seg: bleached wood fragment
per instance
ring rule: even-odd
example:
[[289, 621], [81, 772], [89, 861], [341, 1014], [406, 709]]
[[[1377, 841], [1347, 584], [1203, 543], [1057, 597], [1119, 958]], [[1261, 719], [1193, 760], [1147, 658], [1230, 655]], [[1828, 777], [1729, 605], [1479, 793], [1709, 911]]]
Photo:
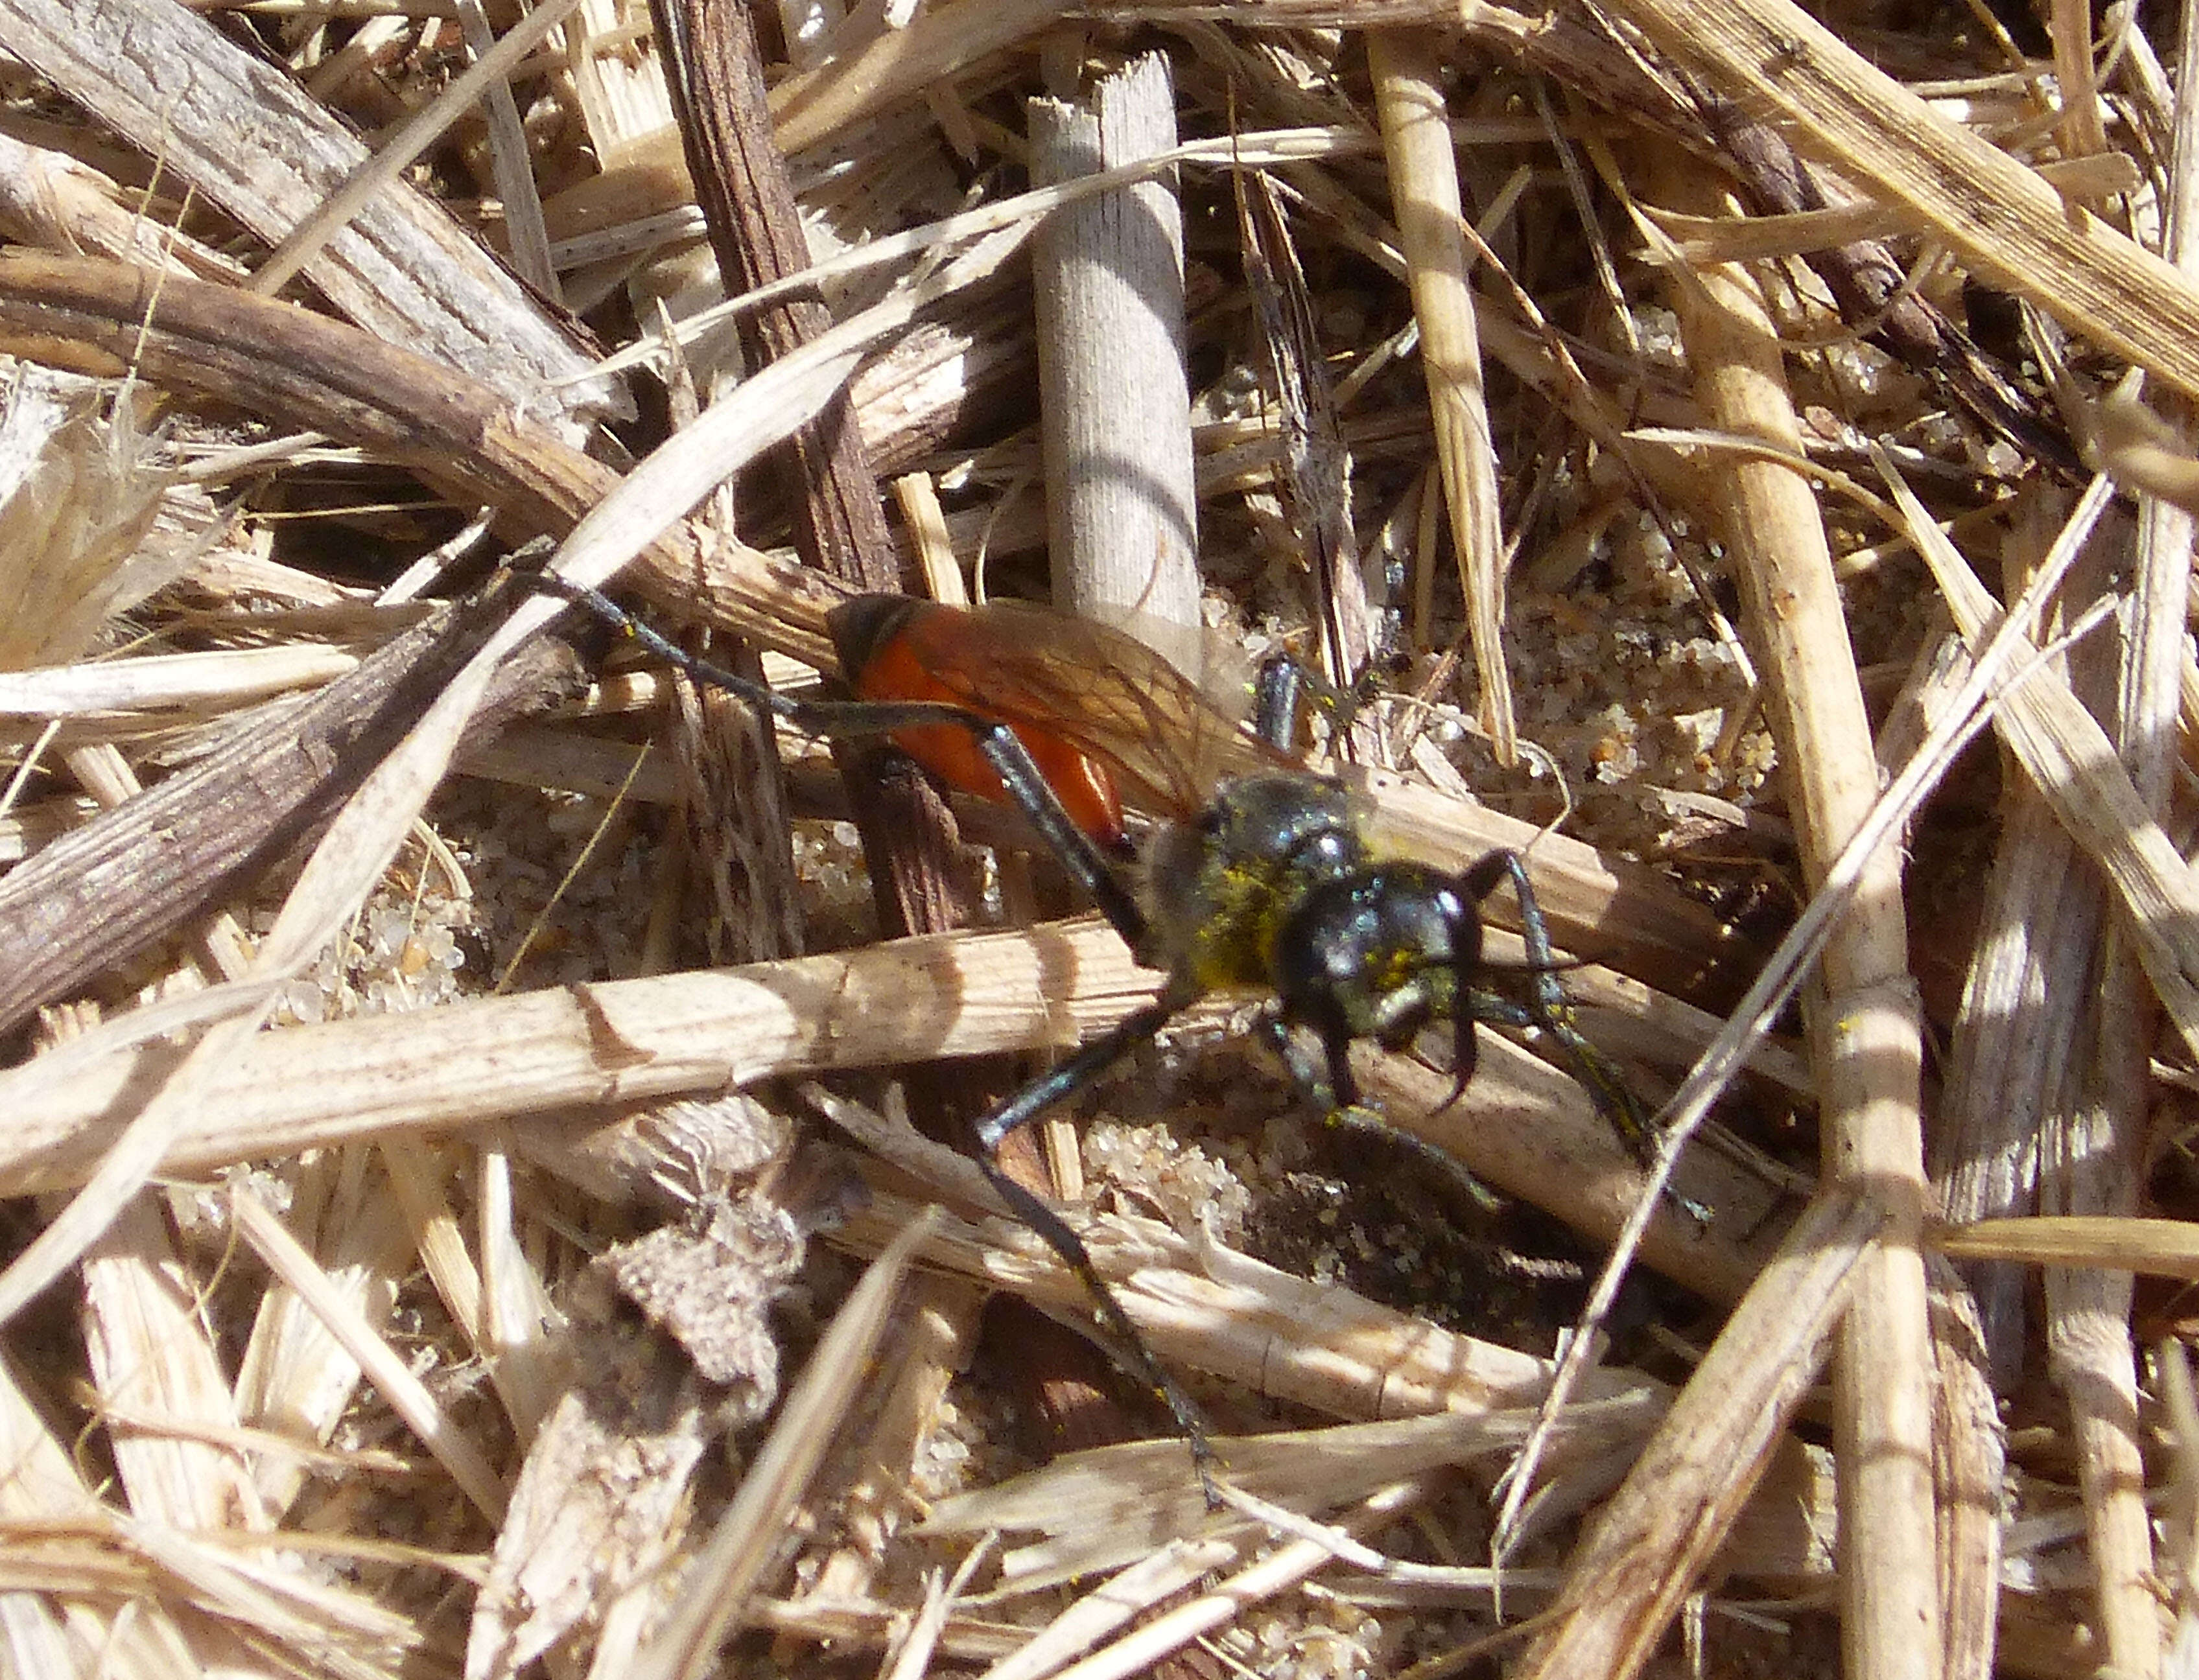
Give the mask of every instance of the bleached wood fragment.
[[1465, 598], [1479, 686], [1480, 718], [1500, 762], [1512, 762], [1516, 733], [1511, 690], [1502, 647], [1506, 560], [1500, 521], [1496, 461], [1487, 408], [1458, 174], [1442, 87], [1442, 45], [1432, 33], [1402, 30], [1369, 32], [1368, 50], [1400, 236], [1409, 267], [1444, 493]]
[[[1859, 1671], [1922, 1680], [1941, 1674], [1931, 1430], [1934, 1369], [1920, 1241], [1925, 1195], [1921, 1107], [1921, 1007], [1910, 971], [1899, 857], [1881, 851], [1825, 943], [1811, 1037], [1819, 1076], [1825, 1175], [1869, 1194], [1886, 1222], [1859, 1265], [1835, 1368], [1837, 1450], [1845, 1531], [1872, 1539], [1843, 1549], [1844, 1647]], [[1755, 646], [1768, 675], [1766, 712], [1778, 744], [1807, 880], [1817, 886], [1878, 800], [1880, 778], [1822, 511], [1808, 480], [1782, 464], [1762, 460], [1733, 467], [1725, 533]], [[1785, 382], [1776, 329], [1756, 285], [1738, 268], [1709, 269], [1674, 295], [1698, 389], [1715, 425], [1799, 454], [1801, 424]], [[1716, 196], [1671, 160], [1667, 195], [1707, 212]]]
[[[1196, 504], [1186, 371], [1181, 212], [1170, 185], [1152, 179], [1060, 209], [1034, 240], [1033, 262], [1049, 528], [1056, 604], [1146, 634], [1152, 626], [1193, 628], [1199, 623]], [[1028, 103], [1035, 179], [1043, 185], [1108, 168], [1175, 144], [1173, 85], [1163, 57], [1152, 54], [1101, 81], [1084, 106], [1039, 98]]]
[[1514, 1672], [1522, 1677], [1595, 1674], [1618, 1677], [1639, 1673], [1773, 1458], [1786, 1422], [1805, 1396], [1855, 1287], [1880, 1221], [1873, 1205], [1852, 1192], [1836, 1189], [1814, 1205], [1740, 1308], [1636, 1462], [1625, 1484], [1592, 1525], [1569, 1561], [1567, 1585], [1541, 1636]]
[[176, 1251], [172, 1236], [148, 1194], [137, 1197], [84, 1259], [82, 1322], [90, 1367], [100, 1400], [121, 1415], [108, 1425], [115, 1461], [133, 1514], [148, 1522], [182, 1530], [264, 1529], [271, 1525], [242, 1454], [202, 1438], [205, 1434], [234, 1429], [238, 1420], [230, 1391], [198, 1312], [200, 1284]]
[[[0, 0], [0, 33], [11, 52], [116, 131], [160, 158], [170, 178], [189, 184], [271, 245], [283, 240], [368, 159], [367, 148], [281, 72], [240, 48], [195, 12], [151, 0], [89, 9], [59, 0]], [[384, 187], [308, 267], [308, 277], [341, 312], [371, 332], [471, 373], [531, 413], [555, 417], [573, 441], [595, 416], [623, 405], [623, 396], [590, 373], [590, 357], [446, 213], [408, 185]]]

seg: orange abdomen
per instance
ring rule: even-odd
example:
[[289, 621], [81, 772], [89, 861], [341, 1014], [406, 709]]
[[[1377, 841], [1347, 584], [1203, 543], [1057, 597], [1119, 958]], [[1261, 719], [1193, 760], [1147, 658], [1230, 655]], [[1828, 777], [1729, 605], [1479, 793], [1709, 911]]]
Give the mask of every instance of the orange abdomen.
[[[912, 599], [870, 597], [835, 610], [833, 628], [850, 688], [860, 700], [935, 702], [955, 705], [1009, 725], [1076, 825], [1106, 847], [1120, 846], [1124, 838], [1122, 806], [1113, 778], [1105, 765], [1019, 711], [1013, 691], [999, 691], [997, 707], [988, 703], [989, 689], [1000, 690], [1000, 675], [987, 658], [981, 620], [961, 610]], [[1010, 802], [1005, 789], [967, 730], [949, 725], [898, 731], [890, 738], [928, 771], [953, 789], [998, 802]]]

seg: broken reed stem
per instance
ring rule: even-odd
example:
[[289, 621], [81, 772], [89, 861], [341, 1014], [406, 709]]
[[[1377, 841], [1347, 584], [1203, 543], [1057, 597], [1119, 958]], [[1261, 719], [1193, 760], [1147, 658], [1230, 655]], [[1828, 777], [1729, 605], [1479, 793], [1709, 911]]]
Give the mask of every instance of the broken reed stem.
[[1731, 1316], [1708, 1355], [1568, 1561], [1566, 1586], [1525, 1659], [1512, 1671], [1514, 1680], [1554, 1680], [1579, 1674], [1622, 1680], [1642, 1671], [1749, 1498], [1824, 1358], [1832, 1328], [1850, 1301], [1852, 1280], [1881, 1222], [1875, 1204], [1852, 1188], [1834, 1187], [1817, 1199]]
[[[805, 948], [784, 775], [775, 731], [750, 707], [679, 674], [671, 680], [674, 703], [667, 731], [678, 776], [691, 899], [706, 906], [701, 944], [713, 964], [796, 955]], [[732, 1], [697, 0], [697, 4], [651, 6], [650, 15], [666, 89], [725, 290], [749, 290], [759, 271], [773, 277], [790, 243], [797, 265], [808, 257], [794, 205], [762, 119], [762, 73], [748, 15]], [[790, 464], [799, 529], [814, 537], [815, 462], [846, 429], [847, 395], [840, 390], [771, 458], [773, 466]], [[822, 312], [816, 300], [802, 297], [741, 324], [751, 368], [769, 359], [773, 328], [798, 341], [801, 322]], [[690, 426], [710, 393], [697, 389], [683, 360], [676, 364], [670, 418], [674, 426]], [[720, 535], [732, 534], [732, 485], [727, 483], [697, 510], [696, 519]], [[716, 662], [755, 681], [762, 680], [757, 653], [744, 641], [711, 649]], [[815, 564], [814, 541], [804, 557]]]
[[1981, 1319], [1975, 1302], [1952, 1268], [1939, 1255], [1927, 1257], [1937, 1374], [1934, 1426], [1943, 1621], [1947, 1680], [1992, 1680], [1998, 1652], [2007, 1480], [2007, 1444], [1985, 1357]]
[[[2157, 1579], [2138, 1409], [2139, 1371], [2129, 1325], [2134, 1281], [2127, 1274], [2048, 1268], [2044, 1275], [2050, 1368], [2069, 1406], [2087, 1514], [2104, 1660], [2122, 1673], [2157, 1674], [2163, 1665], [2163, 1619], [2149, 1585]], [[2131, 940], [2120, 925], [2111, 926], [2103, 950], [2091, 1077], [2053, 1153], [2042, 1150], [2041, 1212], [2127, 1218], [2138, 1211], [2151, 1090], [2147, 1062], [2158, 1015]], [[2115, 744], [2138, 797], [2156, 820], [2167, 818], [2187, 642], [2185, 615], [2195, 539], [2192, 516], [2164, 497], [2141, 495], [2133, 592], [2115, 684]], [[2167, 256], [2187, 278], [2199, 270], [2199, 230], [2192, 215], [2199, 190], [2199, 103], [2188, 85], [2178, 86]], [[2056, 61], [2090, 43], [2090, 16], [2082, 8], [2055, 8]], [[2088, 150], [2101, 145], [2089, 59], [2074, 86]], [[2199, 50], [2199, 20], [2187, 11], [2181, 29], [2185, 51]], [[2171, 400], [2180, 418], [2191, 411], [2188, 400]]]
[[[2035, 786], [2018, 778], [1999, 801], [2000, 831], [1963, 997], [1957, 1017], [1934, 1142], [1942, 1215], [1952, 1223], [2004, 1217], [2034, 1210], [2038, 1190], [2037, 1146], [2047, 1105], [2062, 1085], [2062, 1068], [2079, 1044], [2073, 1013], [2085, 995], [2105, 896], [2096, 873], [2081, 870], [2076, 845]], [[1977, 1301], [1985, 1350], [1997, 1386], [2007, 1392], [2021, 1378], [2025, 1357], [2029, 1274], [2015, 1266], [1986, 1263], [1960, 1268]]]
[[[503, 206], [508, 259], [515, 271], [545, 299], [562, 308], [562, 283], [554, 263], [526, 130], [506, 73], [496, 73], [482, 91], [493, 181]], [[458, 16], [476, 67], [486, 62], [498, 43], [483, 0], [457, 0]], [[438, 96], [438, 101], [452, 100], [458, 91], [455, 84]]]
[[[658, 9], [659, 28], [677, 44], [675, 98], [688, 161], [727, 295], [740, 295], [810, 266], [813, 260], [793, 187], [772, 132], [762, 63], [748, 9], [741, 0], [697, 0]], [[832, 394], [774, 457], [793, 464], [795, 544], [805, 562], [852, 588], [888, 592], [899, 586], [891, 546], [849, 390]], [[754, 368], [791, 353], [829, 329], [832, 314], [816, 293], [804, 291], [742, 316], [741, 336]]]
[[79, 1319], [89, 1369], [101, 1413], [136, 1420], [137, 1426], [109, 1425], [115, 1465], [133, 1515], [184, 1532], [236, 1526], [265, 1531], [275, 1525], [254, 1485], [254, 1466], [232, 1445], [216, 1444], [226, 1435], [233, 1442], [240, 1424], [236, 1399], [199, 1309], [192, 1274], [158, 1205], [158, 1192], [134, 1195], [82, 1260]]
[[[1822, 994], [1812, 1015], [1828, 1181], [1857, 1187], [1885, 1210], [1886, 1227], [1859, 1269], [1836, 1365], [1836, 1437], [1840, 1489], [1844, 1644], [1852, 1672], [1934, 1680], [1941, 1674], [1932, 1427], [1934, 1370], [1920, 1244], [1925, 1192], [1922, 1146], [1920, 1008], [1909, 971], [1899, 854], [1880, 852], [1824, 948]], [[1878, 796], [1877, 765], [1821, 516], [1808, 479], [1769, 460], [1736, 464], [1726, 534], [1770, 692], [1764, 697], [1796, 822], [1805, 878], [1814, 888]], [[1678, 278], [1675, 295], [1695, 382], [1713, 426], [1800, 455], [1801, 431], [1786, 389], [1776, 330], [1746, 272], [1716, 267]], [[1661, 173], [1667, 195], [1691, 212], [1715, 214], [1721, 206], [1700, 174], [1667, 152]]]
[[[1543, 1209], [1603, 1245], [1621, 1230], [1642, 1193], [1643, 1170], [1568, 1075], [1499, 1036], [1489, 1035], [1465, 1097], [1449, 1104], [1450, 1077], [1409, 1056], [1374, 1060], [1366, 1075], [1367, 1092], [1394, 1129], [1426, 1142], [1468, 1168], [1476, 1178]], [[1642, 1257], [1659, 1272], [1681, 1277], [1708, 1300], [1733, 1301], [1747, 1289], [1784, 1228], [1792, 1206], [1747, 1167], [1698, 1149], [1686, 1160], [1676, 1182], [1682, 1193], [1714, 1210], [1715, 1230], [1706, 1232], [1673, 1205], [1659, 1205], [1643, 1244]]]
[[[585, 1104], [640, 1102], [751, 1084], [766, 1077], [1068, 1045], [1090, 1036], [1152, 997], [1158, 977], [1134, 965], [1113, 931], [1089, 919], [1012, 934], [937, 936], [834, 955], [471, 1000], [401, 1017], [367, 1017], [261, 1035], [224, 1070], [160, 1166], [184, 1174], [392, 1131], [441, 1129]], [[1492, 1041], [1472, 1088], [1471, 1110], [1432, 1135], [1467, 1164], [1607, 1234], [1630, 1202], [1632, 1167], [1585, 1095], [1566, 1076], [1519, 1047]], [[176, 1060], [172, 1047], [156, 1042], [125, 1053], [43, 1059], [0, 1081], [0, 1102], [13, 1121], [0, 1139], [0, 1187], [14, 1194], [81, 1182], [114, 1139], [118, 1120]], [[1755, 1228], [1765, 1196], [1740, 1170], [1718, 1164], [1689, 1181], [1724, 1216], [1707, 1233], [1676, 1222], [1654, 1253], [1685, 1283], [1713, 1298], [1731, 1298], [1760, 1264], [1768, 1239]], [[1399, 1114], [1436, 1107], [1449, 1082], [1400, 1059], [1378, 1065], [1378, 1094], [1396, 1094]]]
[[[291, 1152], [349, 1134], [464, 1123], [574, 1103], [639, 1101], [750, 1082], [767, 1075], [1071, 1044], [1151, 998], [1158, 977], [1135, 967], [1113, 931], [1091, 923], [1052, 925], [1018, 935], [931, 936], [838, 955], [548, 990], [395, 1017], [365, 1017], [262, 1035], [217, 1084], [220, 1095], [196, 1111], [184, 1147], [164, 1158], [168, 1170]], [[14, 1193], [81, 1182], [114, 1140], [114, 1113], [127, 1113], [178, 1059], [176, 1050], [159, 1041], [115, 1054], [78, 1055], [67, 1046], [3, 1076], [21, 1121], [0, 1135], [0, 1180]]]
[[[113, 810], [144, 793], [134, 767], [119, 748], [109, 744], [74, 749], [64, 756], [72, 777], [107, 810]], [[230, 909], [223, 908], [204, 920], [195, 933], [195, 956], [204, 975], [212, 981], [231, 981], [242, 978], [250, 965], [250, 944], [244, 930]]]
[[1502, 645], [1507, 558], [1499, 518], [1501, 495], [1484, 387], [1467, 244], [1460, 229], [1465, 214], [1441, 79], [1448, 48], [1433, 32], [1418, 30], [1374, 30], [1368, 34], [1368, 50], [1401, 246], [1405, 254], [1442, 478], [1479, 680], [1480, 720], [1499, 762], [1509, 766], [1516, 757], [1516, 727], [1510, 680]]
[[2192, 394], [2199, 394], [2199, 285], [2098, 217], [2071, 205], [2034, 171], [1942, 113], [1861, 55], [1792, 0], [1696, 0], [1683, 8], [1647, 0], [1617, 0], [1613, 11], [1712, 85], [1748, 100], [1806, 151], [1877, 196], [1919, 215], [1969, 266], [2031, 301], [2066, 325]]
[[347, 1299], [283, 1222], [248, 1188], [240, 1185], [230, 1187], [230, 1208], [237, 1235], [312, 1310], [322, 1323], [452, 1476], [453, 1481], [493, 1524], [502, 1519], [507, 1492], [481, 1444], [451, 1416], [352, 1301]]
[[[2098, 1604], [2096, 1621], [2108, 1660], [2120, 1671], [2144, 1676], [2160, 1671], [2162, 1636], [2158, 1603], [2146, 1590], [2155, 1569], [2138, 1419], [2138, 1376], [2128, 1327], [2134, 1280], [2126, 1273], [2049, 1267], [2043, 1275], [2048, 1371], [2069, 1408]], [[2135, 1212], [2151, 1088], [2149, 1061], [2157, 1017], [2130, 937], [2112, 920], [2095, 917], [2091, 942], [2068, 959], [2078, 983], [2062, 1031], [2071, 1049], [2056, 1085], [2048, 1088], [2038, 1143], [2041, 1212], [2112, 1216]], [[2065, 665], [2072, 691], [2121, 736], [2136, 652], [2125, 639], [2091, 636], [2071, 649]], [[2128, 563], [2129, 526], [2116, 519], [2096, 528], [2064, 590], [2071, 602], [2086, 602], [2120, 580]], [[2097, 872], [2086, 868], [2084, 890], [2102, 891]], [[2173, 726], [2176, 693], [2172, 670], [2168, 699]]]
[[[1062, 1671], [1057, 1680], [1124, 1680], [1149, 1671], [1177, 1651], [1237, 1621], [1247, 1605], [1260, 1603], [1296, 1584], [1334, 1560], [1333, 1548], [1317, 1540], [1298, 1539], [1288, 1542], [1250, 1566], [1215, 1583], [1208, 1590], [1140, 1625], [1134, 1632], [1097, 1654]], [[1403, 1481], [1370, 1496], [1339, 1519], [1335, 1525], [1349, 1535], [1364, 1533], [1410, 1509], [1430, 1496], [1432, 1479]]]
[[[1033, 268], [1047, 511], [1056, 605], [1125, 628], [1185, 664], [1171, 631], [1195, 631], [1200, 624], [1197, 511], [1187, 371], [1182, 213], [1171, 182], [1156, 179], [1122, 187], [1058, 209], [1033, 241]], [[1082, 104], [1041, 97], [1027, 102], [1034, 185], [1054, 184], [1171, 149], [1177, 141], [1173, 82], [1165, 57], [1151, 53], [1100, 80]]]
[[[134, 367], [146, 384], [231, 404], [286, 430], [313, 430], [411, 470], [465, 503], [497, 507], [507, 535], [563, 537], [618, 485], [617, 471], [590, 458], [494, 388], [344, 324], [225, 287], [169, 277], [157, 277], [122, 265], [13, 251], [0, 253], [0, 349], [97, 377]], [[823, 615], [843, 595], [825, 579], [732, 540], [711, 545], [685, 522], [650, 542], [622, 580], [649, 599], [830, 669], [834, 657]]]
[[[316, 1252], [333, 1288], [370, 1328], [385, 1333], [397, 1305], [401, 1284], [425, 1257], [433, 1268], [435, 1249], [417, 1247], [374, 1163], [387, 1151], [352, 1148], [319, 1152], [300, 1161], [285, 1217], [290, 1228], [312, 1233]], [[280, 1284], [261, 1291], [247, 1346], [236, 1374], [236, 1409], [244, 1422], [302, 1444], [328, 1442], [357, 1395], [364, 1373], [337, 1353], [337, 1343], [307, 1301]], [[254, 1484], [279, 1525], [316, 1479], [311, 1450], [260, 1457], [254, 1467]], [[492, 1352], [477, 1338], [467, 1337], [471, 1352], [483, 1357]], [[469, 1313], [478, 1300], [478, 1288], [463, 1304]], [[447, 1291], [443, 1298], [456, 1314], [461, 1308]]]
[[[58, 0], [0, 0], [0, 33], [13, 53], [113, 131], [160, 159], [166, 178], [186, 184], [273, 247], [312, 219], [370, 155], [349, 125], [305, 95], [275, 65], [228, 38], [205, 16], [148, 0], [127, 0], [95, 15]], [[592, 374], [590, 354], [440, 206], [400, 182], [378, 190], [309, 265], [312, 283], [371, 339], [412, 345], [447, 368], [476, 369], [516, 406], [552, 418], [546, 429], [571, 446], [604, 411], [624, 404], [617, 386]], [[190, 96], [178, 98], [172, 84], [176, 66], [190, 67]]]
[[[2157, 1595], [2135, 1354], [2129, 1328], [2134, 1278], [2126, 1271], [2049, 1267], [2044, 1272], [2049, 1373], [2068, 1405], [2079, 1485], [2085, 1500], [2103, 1654], [2115, 1672], [2143, 1677], [2161, 1672], [2164, 1629]], [[2041, 1139], [2041, 1210], [2053, 1215], [2114, 1216], [2135, 1210], [2150, 1088], [2147, 1041], [2134, 1031], [2154, 1019], [2141, 971], [2119, 930], [2111, 927], [2097, 950], [2098, 977], [2083, 1018], [2079, 1058], [2069, 1066]]]
[[1064, 22], [1060, 0], [989, 0], [984, 4], [922, 9], [901, 27], [882, 28], [869, 44], [853, 53], [789, 77], [773, 88], [770, 106], [778, 145], [790, 157], [837, 136], [854, 124]]

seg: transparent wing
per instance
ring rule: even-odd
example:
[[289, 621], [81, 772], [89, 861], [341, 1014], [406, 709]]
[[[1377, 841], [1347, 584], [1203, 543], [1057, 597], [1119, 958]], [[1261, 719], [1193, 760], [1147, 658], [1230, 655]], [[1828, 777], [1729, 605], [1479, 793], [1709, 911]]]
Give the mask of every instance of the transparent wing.
[[1261, 769], [1290, 767], [1292, 761], [1261, 741], [1159, 653], [1123, 631], [1036, 606], [1001, 601], [962, 612], [926, 613], [906, 629], [911, 651], [933, 679], [973, 709], [1012, 724], [1028, 724], [1054, 733], [1116, 770], [1125, 800], [1152, 814], [1187, 820], [1204, 808], [1221, 777]]

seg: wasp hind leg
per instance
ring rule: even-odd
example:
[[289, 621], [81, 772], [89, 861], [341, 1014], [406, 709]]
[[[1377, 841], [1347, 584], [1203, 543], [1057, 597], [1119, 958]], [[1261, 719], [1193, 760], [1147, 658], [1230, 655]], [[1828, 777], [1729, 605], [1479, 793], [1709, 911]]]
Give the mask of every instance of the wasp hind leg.
[[[970, 732], [1013, 801], [1072, 878], [1087, 890], [1134, 953], [1150, 943], [1144, 913], [1094, 843], [1073, 821], [1021, 742], [1008, 726], [952, 705], [928, 702], [803, 701], [791, 698], [687, 652], [596, 589], [539, 573], [523, 575], [527, 584], [585, 610], [697, 680], [729, 692], [802, 732], [827, 738], [875, 738], [912, 727], [955, 726]], [[1047, 1108], [1082, 1090], [1192, 1000], [1174, 988], [1154, 1004], [1135, 1012], [982, 1117], [974, 1127], [980, 1169], [1012, 1210], [1058, 1254], [1082, 1285], [1120, 1363], [1164, 1403], [1189, 1444], [1210, 1506], [1221, 1503], [1211, 1474], [1214, 1455], [1201, 1413], [1158, 1362], [1109, 1286], [1100, 1275], [1082, 1240], [1051, 1205], [1002, 1172], [996, 1158], [1000, 1142]]]
[[1082, 1238], [1049, 1203], [1006, 1175], [999, 1164], [998, 1152], [1005, 1139], [1051, 1107], [1091, 1086], [1115, 1063], [1152, 1037], [1192, 1000], [1172, 989], [1153, 1003], [1135, 1012], [1056, 1067], [1030, 1082], [979, 1120], [974, 1128], [979, 1167], [1017, 1218], [1035, 1232], [1074, 1273], [1094, 1305], [1095, 1315], [1118, 1363], [1164, 1404], [1188, 1443], [1210, 1508], [1222, 1503], [1211, 1476], [1215, 1457], [1202, 1412], [1159, 1362], [1110, 1285], [1100, 1276]]

